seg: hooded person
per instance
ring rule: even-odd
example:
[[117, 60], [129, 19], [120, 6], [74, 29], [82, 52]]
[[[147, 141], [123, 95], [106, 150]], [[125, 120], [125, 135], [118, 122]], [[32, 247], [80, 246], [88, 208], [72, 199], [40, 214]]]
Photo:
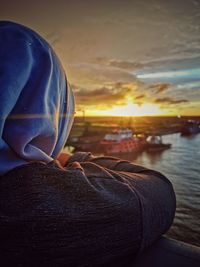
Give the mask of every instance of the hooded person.
[[58, 160], [67, 139], [72, 125], [74, 112], [74, 100], [73, 95], [60, 62], [52, 49], [45, 40], [32, 30], [16, 23], [4, 21], [0, 23], [0, 253], [3, 266], [110, 266], [126, 266], [133, 261], [137, 254], [147, 248], [169, 229], [173, 221], [175, 210], [175, 196], [172, 185], [167, 178], [158, 172], [141, 167], [127, 161], [111, 157], [95, 157], [90, 153], [78, 152], [71, 156], [61, 165]]
[[66, 77], [58, 59], [48, 44], [36, 33], [27, 28], [11, 22], [0, 22], [0, 98], [1, 102], [0, 109], [0, 175], [16, 167], [24, 164], [30, 161], [41, 161], [48, 163], [58, 156], [64, 145], [69, 134], [72, 124], [74, 112], [74, 101], [72, 91], [67, 83]]

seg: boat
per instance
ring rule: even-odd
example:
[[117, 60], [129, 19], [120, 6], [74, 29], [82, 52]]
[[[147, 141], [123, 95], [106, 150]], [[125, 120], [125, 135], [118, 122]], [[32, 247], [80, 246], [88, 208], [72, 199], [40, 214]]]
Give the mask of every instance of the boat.
[[152, 152], [156, 152], [161, 151], [167, 149], [169, 149], [171, 146], [171, 144], [167, 143], [163, 143], [162, 141], [162, 137], [159, 135], [152, 135], [147, 138], [147, 143], [146, 147], [147, 151]]
[[141, 151], [144, 147], [146, 143], [145, 138], [138, 137], [133, 135], [133, 131], [128, 128], [124, 128], [126, 129], [116, 129], [112, 131], [112, 132], [105, 135], [104, 138], [100, 143], [101, 148], [104, 154], [115, 154], [124, 153], [137, 152]]
[[97, 135], [98, 136], [94, 135], [96, 136], [88, 136], [74, 137], [70, 138], [69, 143], [69, 145], [74, 147], [74, 152], [81, 151], [85, 151], [98, 152], [99, 148], [99, 143], [102, 137]]
[[195, 134], [200, 133], [200, 123], [196, 121], [192, 120], [188, 120], [182, 127], [181, 130], [181, 134], [182, 136], [186, 136]]
[[84, 122], [83, 127], [83, 131], [81, 135], [77, 136], [73, 135], [69, 137], [67, 142], [66, 145], [66, 146], [70, 146], [74, 148], [74, 152], [81, 151], [91, 152], [96, 153], [99, 151], [99, 143], [101, 139], [102, 139], [104, 135], [100, 132], [95, 132], [90, 130], [91, 126], [92, 125], [88, 122]]

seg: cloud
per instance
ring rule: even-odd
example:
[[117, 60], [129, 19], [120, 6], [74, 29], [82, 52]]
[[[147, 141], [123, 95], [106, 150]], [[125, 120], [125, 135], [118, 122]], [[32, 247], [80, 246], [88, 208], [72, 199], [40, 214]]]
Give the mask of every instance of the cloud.
[[75, 91], [75, 96], [77, 104], [82, 105], [106, 106], [121, 105], [125, 104], [127, 100], [126, 101], [127, 94], [128, 96], [131, 92], [130, 84], [129, 86], [125, 84], [121, 83], [117, 83], [115, 84], [109, 84], [109, 85], [94, 89], [91, 90], [74, 86], [72, 87], [77, 88], [73, 91]]
[[101, 64], [83, 63], [72, 63], [67, 66], [66, 66], [69, 79], [71, 82], [84, 88], [90, 88], [94, 89], [98, 87], [101, 87], [106, 84], [109, 83], [115, 84], [116, 87], [120, 87], [122, 83], [125, 84], [134, 84], [136, 83], [141, 84], [134, 75], [127, 71], [120, 69], [114, 68], [110, 66], [100, 65]]
[[171, 105], [176, 104], [188, 103], [189, 101], [185, 99], [180, 99], [178, 100], [167, 97], [163, 97], [165, 98], [157, 98], [154, 102], [158, 104], [167, 104]]
[[118, 68], [124, 70], [131, 71], [140, 69], [140, 70], [149, 65], [150, 64], [146, 62], [144, 65], [142, 62], [138, 62], [125, 60], [114, 59], [110, 59], [102, 57], [97, 57], [95, 60], [96, 63], [102, 65], [110, 66], [111, 67]]
[[110, 66], [119, 68], [129, 70], [141, 69], [145, 66], [142, 63], [129, 61], [125, 61], [113, 59], [111, 60], [109, 60], [108, 65]]
[[143, 102], [142, 100], [147, 96], [145, 94], [141, 94], [137, 96], [134, 96], [134, 101], [133, 99], [134, 104], [138, 104], [136, 105], [140, 106], [144, 103]]
[[150, 85], [150, 87], [149, 88], [154, 90], [154, 92], [159, 94], [160, 93], [164, 92], [165, 91], [169, 88], [171, 84], [169, 83], [157, 83], [159, 84], [154, 84]]
[[136, 100], [139, 100], [144, 98], [145, 96], [145, 94], [140, 94], [142, 95], [139, 95], [133, 98]]

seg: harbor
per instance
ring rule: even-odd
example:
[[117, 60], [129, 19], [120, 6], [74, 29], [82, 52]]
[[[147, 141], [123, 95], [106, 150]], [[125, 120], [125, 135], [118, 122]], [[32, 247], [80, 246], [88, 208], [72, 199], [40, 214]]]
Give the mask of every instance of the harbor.
[[135, 154], [147, 151], [151, 153], [160, 151], [171, 148], [171, 143], [163, 143], [163, 136], [170, 134], [178, 133], [182, 136], [191, 136], [200, 133], [200, 118], [196, 117], [186, 118], [188, 117], [141, 117], [137, 118], [131, 117], [126, 118], [114, 117], [87, 117], [89, 118], [76, 117], [71, 133], [66, 144], [66, 146], [70, 147], [72, 152], [81, 151], [89, 151], [95, 154], [105, 154], [110, 155], [114, 154], [131, 153]]

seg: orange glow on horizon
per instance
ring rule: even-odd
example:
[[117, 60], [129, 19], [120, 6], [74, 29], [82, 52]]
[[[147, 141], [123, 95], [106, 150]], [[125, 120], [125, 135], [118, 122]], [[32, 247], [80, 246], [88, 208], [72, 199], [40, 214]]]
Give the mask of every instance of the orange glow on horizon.
[[129, 104], [122, 106], [115, 106], [109, 110], [106, 110], [102, 112], [106, 114], [107, 114], [110, 116], [126, 116], [124, 117], [133, 116], [141, 116], [152, 115], [150, 116], [158, 115], [162, 115], [163, 113], [159, 108], [159, 107], [153, 104], [147, 103], [149, 104], [136, 105], [138, 104], [129, 103]]
[[144, 103], [140, 105], [136, 104], [133, 103], [132, 98], [128, 97], [127, 99], [127, 103], [124, 105], [117, 105], [112, 107], [112, 108], [99, 109], [93, 110], [95, 109], [86, 109], [86, 115], [89, 116], [122, 116], [126, 117], [133, 116], [139, 117], [140, 116], [153, 116], [166, 115], [166, 112], [159, 107], [158, 105], [151, 103]]
[[110, 107], [110, 108], [105, 105], [106, 103], [99, 104], [96, 106], [92, 105], [84, 106], [78, 105], [76, 111], [76, 116], [86, 116], [90, 117], [94, 116], [121, 117], [133, 117], [154, 116], [175, 116], [179, 115], [184, 116], [199, 116], [199, 111], [200, 101], [196, 103], [196, 107], [185, 106], [184, 109], [179, 106], [175, 106], [169, 105], [164, 107], [160, 105], [153, 102], [149, 102], [138, 104], [133, 103], [134, 97], [127, 95], [126, 98], [126, 104], [122, 105], [115, 105]]

